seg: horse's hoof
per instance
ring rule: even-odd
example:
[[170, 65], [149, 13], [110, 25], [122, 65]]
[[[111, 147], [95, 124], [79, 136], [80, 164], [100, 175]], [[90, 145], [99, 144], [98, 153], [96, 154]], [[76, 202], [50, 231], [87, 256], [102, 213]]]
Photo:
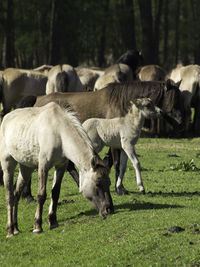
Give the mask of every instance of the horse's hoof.
[[142, 195], [143, 194], [146, 194], [145, 189], [144, 189], [140, 191]]
[[116, 192], [119, 196], [124, 195], [128, 195], [129, 194], [128, 190], [126, 190], [123, 186], [122, 188], [118, 188], [117, 187]]
[[57, 222], [53, 224], [50, 224], [50, 230], [57, 228], [59, 225]]
[[10, 238], [11, 237], [15, 235], [12, 233], [8, 233], [6, 236], [6, 238]]
[[19, 235], [17, 234], [21, 233], [21, 231], [17, 229], [14, 230], [14, 235]]
[[34, 229], [33, 232], [33, 234], [39, 234], [43, 232], [43, 230], [41, 229]]

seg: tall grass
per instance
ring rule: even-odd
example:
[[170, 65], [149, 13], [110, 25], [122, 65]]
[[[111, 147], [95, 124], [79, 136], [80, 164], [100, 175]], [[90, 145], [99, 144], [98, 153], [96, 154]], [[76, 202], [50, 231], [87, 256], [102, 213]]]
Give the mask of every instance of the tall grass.
[[[43, 233], [35, 236], [32, 232], [33, 220], [36, 207], [36, 203], [27, 205], [25, 200], [20, 200], [19, 207], [19, 226], [22, 233], [6, 240], [6, 229], [5, 231], [7, 216], [4, 188], [0, 186], [0, 266], [134, 266], [200, 266], [200, 170], [200, 161], [199, 157], [200, 149], [200, 139], [153, 139], [141, 138], [136, 146], [136, 150], [142, 166], [142, 174], [147, 194], [142, 196], [138, 191], [135, 179], [135, 171], [129, 161], [124, 181], [125, 187], [130, 191], [129, 195], [117, 196], [114, 191], [114, 172], [112, 168], [110, 176], [112, 181], [111, 192], [115, 208], [115, 214], [110, 216], [105, 220], [99, 217], [88, 201], [80, 195], [76, 186], [70, 176], [66, 173], [63, 181], [57, 214], [59, 227], [53, 230], [49, 230], [47, 216], [53, 173], [53, 169], [50, 173], [48, 180], [48, 197], [44, 206], [43, 217]], [[185, 170], [173, 169], [171, 165], [177, 166], [182, 162], [188, 163], [193, 159], [193, 166], [197, 167], [196, 171], [189, 168]], [[34, 197], [37, 193], [37, 172], [35, 172], [32, 185]], [[173, 226], [183, 227], [184, 231], [176, 233], [168, 231]]]

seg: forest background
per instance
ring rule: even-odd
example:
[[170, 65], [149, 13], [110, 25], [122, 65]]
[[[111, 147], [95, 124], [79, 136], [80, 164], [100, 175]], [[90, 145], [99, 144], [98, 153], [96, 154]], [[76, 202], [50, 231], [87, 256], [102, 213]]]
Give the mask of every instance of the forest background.
[[70, 64], [75, 67], [81, 65], [105, 67], [111, 64], [123, 53], [128, 49], [136, 49], [142, 52], [144, 59], [144, 64], [158, 64], [169, 70], [178, 63], [187, 64], [200, 64], [200, 7], [199, 0], [96, 0], [69, 0], [0, 0], [0, 70], [8, 67], [31, 68], [37, 67], [43, 64], [49, 64], [54, 65], [62, 63]]

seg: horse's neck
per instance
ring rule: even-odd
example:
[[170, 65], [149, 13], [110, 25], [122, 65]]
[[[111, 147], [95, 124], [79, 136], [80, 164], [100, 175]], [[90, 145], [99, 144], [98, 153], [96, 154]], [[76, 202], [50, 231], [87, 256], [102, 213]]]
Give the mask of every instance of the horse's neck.
[[[89, 170], [91, 167], [91, 161], [93, 157], [94, 153], [92, 145], [86, 134], [85, 135], [85, 136], [81, 133], [77, 131], [72, 132], [73, 128], [71, 128], [70, 139], [69, 137], [69, 133], [64, 133], [62, 137], [62, 141], [64, 144], [64, 151], [66, 158], [70, 159], [78, 168], [81, 171], [85, 170]], [[69, 127], [68, 130], [69, 132]]]

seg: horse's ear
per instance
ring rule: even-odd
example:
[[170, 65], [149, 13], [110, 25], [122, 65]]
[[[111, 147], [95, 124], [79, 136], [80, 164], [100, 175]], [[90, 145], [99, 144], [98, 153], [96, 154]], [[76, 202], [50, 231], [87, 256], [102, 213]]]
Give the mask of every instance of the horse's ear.
[[174, 86], [175, 86], [175, 82], [171, 79], [167, 79], [166, 84], [165, 90], [167, 91], [171, 89], [173, 85]]
[[178, 89], [182, 81], [181, 79], [179, 82], [175, 83], [175, 85]]
[[167, 91], [171, 89], [172, 88], [177, 88], [178, 89], [180, 85], [182, 80], [176, 83], [171, 79], [168, 79], [166, 82], [166, 89], [165, 87], [166, 91]]

